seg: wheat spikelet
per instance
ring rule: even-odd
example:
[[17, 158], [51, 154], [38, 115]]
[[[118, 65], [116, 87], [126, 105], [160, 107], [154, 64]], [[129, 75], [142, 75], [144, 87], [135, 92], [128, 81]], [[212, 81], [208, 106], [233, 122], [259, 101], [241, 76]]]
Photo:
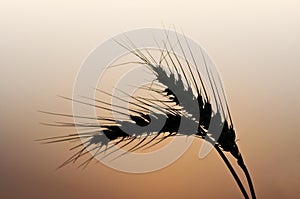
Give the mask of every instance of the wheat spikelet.
[[[70, 141], [82, 141], [78, 144], [69, 150], [77, 150], [74, 154], [63, 163], [59, 168], [71, 163], [74, 163], [91, 153], [93, 155], [80, 163], [78, 167], [86, 167], [94, 158], [115, 146], [120, 147], [107, 153], [101, 158], [106, 158], [121, 149], [132, 146], [116, 158], [137, 150], [150, 148], [173, 136], [195, 136], [204, 139], [210, 140], [230, 170], [238, 184], [245, 198], [249, 198], [241, 182], [222, 151], [230, 152], [236, 158], [239, 165], [245, 173], [248, 180], [252, 198], [256, 197], [249, 173], [245, 165], [241, 154], [236, 143], [236, 137], [227, 102], [225, 108], [221, 102], [220, 91], [217, 90], [216, 81], [205, 64], [206, 69], [209, 80], [205, 85], [202, 77], [196, 66], [196, 62], [191, 63], [186, 57], [183, 51], [184, 57], [179, 57], [174, 51], [173, 47], [168, 38], [164, 43], [164, 49], [160, 49], [160, 60], [155, 59], [147, 49], [143, 52], [128, 41], [129, 45], [118, 42], [139, 60], [130, 62], [123, 64], [137, 64], [146, 66], [155, 77], [153, 84], [142, 88], [147, 92], [154, 94], [160, 97], [147, 98], [140, 96], [129, 96], [133, 100], [128, 102], [132, 106], [128, 109], [118, 105], [114, 105], [103, 100], [97, 99], [89, 99], [98, 104], [84, 102], [80, 100], [65, 98], [74, 102], [81, 103], [87, 106], [92, 106], [103, 111], [114, 111], [121, 115], [128, 116], [128, 120], [109, 117], [100, 117], [93, 118], [86, 116], [73, 116], [83, 118], [96, 120], [98, 123], [66, 123], [46, 124], [55, 126], [68, 127], [76, 127], [86, 128], [86, 132], [48, 138], [39, 140], [48, 143], [52, 143]], [[220, 134], [209, 133], [209, 127], [212, 120], [217, 128], [221, 128]], [[127, 102], [123, 99], [117, 96], [102, 90], [96, 89], [103, 94], [123, 102]], [[162, 120], [166, 121], [162, 127], [154, 125], [146, 130], [135, 126], [144, 127], [154, 124]], [[196, 129], [183, 128], [179, 131], [181, 122], [184, 122], [187, 127], [196, 125]], [[43, 112], [45, 113], [65, 117], [73, 117], [72, 115]], [[215, 100], [214, 101], [217, 106], [217, 110], [213, 110], [211, 98]], [[206, 87], [211, 87], [213, 93], [209, 94]], [[123, 130], [126, 129], [135, 129], [135, 132], [128, 132]], [[182, 44], [178, 38], [178, 42], [183, 52]], [[119, 91], [125, 95], [129, 95], [124, 92]], [[139, 143], [133, 144], [137, 139]], [[214, 128], [210, 131], [214, 132]]]

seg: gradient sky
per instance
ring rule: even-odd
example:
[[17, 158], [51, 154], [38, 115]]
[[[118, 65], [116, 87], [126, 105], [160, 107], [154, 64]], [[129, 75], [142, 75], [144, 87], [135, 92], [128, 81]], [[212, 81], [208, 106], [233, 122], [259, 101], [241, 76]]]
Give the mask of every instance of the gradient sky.
[[152, 173], [135, 175], [123, 173], [108, 168], [101, 164], [93, 164], [84, 171], [78, 170], [73, 164], [56, 172], [55, 168], [71, 154], [67, 151], [71, 144], [41, 145], [32, 140], [53, 135], [58, 135], [72, 131], [72, 129], [62, 129], [43, 126], [38, 122], [58, 121], [58, 117], [50, 117], [37, 112], [43, 110], [71, 113], [71, 103], [57, 97], [57, 95], [71, 96], [73, 83], [80, 65], [92, 49], [110, 37], [124, 31], [145, 27], [159, 27], [174, 25], [184, 30], [185, 34], [192, 38], [203, 46], [219, 68], [223, 79], [241, 151], [252, 175], [258, 198], [297, 198], [300, 194], [300, 146], [298, 142], [300, 137], [300, 107], [299, 103], [300, 75], [299, 53], [300, 49], [300, 2], [287, 0], [247, 1], [166, 1], [162, 2], [155, 0], [147, 2], [137, 1], [73, 1], [43, 0], [13, 1], [0, 2], [0, 81], [1, 97], [0, 112], [1, 116], [0, 163], [0, 198], [108, 198], [112, 199], [153, 198], [242, 198], [241, 194], [228, 170], [215, 151], [202, 160], [198, 160], [198, 152], [201, 142], [195, 142], [183, 157], [167, 168]]

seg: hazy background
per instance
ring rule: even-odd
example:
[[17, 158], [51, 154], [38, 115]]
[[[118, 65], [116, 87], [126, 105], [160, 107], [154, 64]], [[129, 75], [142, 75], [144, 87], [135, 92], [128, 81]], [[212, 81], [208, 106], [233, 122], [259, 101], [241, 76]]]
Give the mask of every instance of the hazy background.
[[61, 118], [46, 116], [36, 111], [43, 110], [71, 113], [71, 103], [55, 96], [58, 95], [71, 96], [73, 81], [82, 62], [93, 48], [103, 41], [120, 32], [143, 27], [159, 27], [174, 25], [183, 29], [185, 33], [203, 46], [217, 65], [223, 78], [239, 141], [238, 143], [252, 175], [258, 198], [297, 198], [300, 194], [300, 161], [299, 128], [300, 108], [299, 101], [300, 79], [299, 59], [300, 47], [300, 1], [252, 1], [155, 1], [87, 1], [30, 0], [28, 1], [0, 1], [0, 86], [1, 92], [0, 101], [1, 124], [0, 151], [0, 198], [7, 198], [129, 198], [177, 198], [242, 198], [241, 194], [228, 170], [214, 151], [204, 160], [198, 160], [200, 141], [193, 144], [183, 157], [167, 168], [156, 172], [138, 175], [121, 173], [99, 164], [93, 164], [84, 171], [78, 170], [74, 164], [56, 172], [56, 167], [71, 154], [68, 150], [70, 144], [41, 145], [33, 141], [34, 139], [66, 133], [73, 130], [41, 126], [38, 122], [57, 121]]

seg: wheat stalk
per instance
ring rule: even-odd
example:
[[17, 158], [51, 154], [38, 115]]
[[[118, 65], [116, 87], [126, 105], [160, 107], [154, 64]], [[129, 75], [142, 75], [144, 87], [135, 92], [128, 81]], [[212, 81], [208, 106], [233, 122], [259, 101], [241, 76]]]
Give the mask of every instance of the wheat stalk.
[[[43, 113], [66, 117], [76, 117], [95, 120], [100, 123], [67, 123], [45, 124], [63, 127], [71, 127], [78, 126], [82, 128], [87, 128], [87, 132], [83, 133], [76, 133], [63, 136], [46, 138], [38, 140], [47, 143], [52, 143], [68, 141], [82, 141], [84, 138], [86, 141], [74, 146], [70, 150], [79, 150], [59, 167], [60, 168], [70, 163], [75, 163], [79, 159], [88, 154], [93, 152], [92, 156], [80, 164], [79, 167], [85, 167], [98, 155], [117, 145], [121, 148], [125, 148], [138, 139], [141, 140], [124, 153], [116, 157], [117, 158], [139, 149], [148, 149], [160, 143], [170, 137], [183, 135], [190, 136], [192, 135], [210, 141], [230, 171], [245, 198], [249, 197], [244, 187], [235, 171], [223, 152], [230, 152], [236, 159], [238, 164], [246, 175], [252, 198], [256, 198], [255, 192], [251, 178], [235, 140], [236, 137], [230, 113], [226, 99], [226, 107], [222, 106], [220, 94], [225, 89], [218, 90], [216, 84], [216, 80], [207, 66], [204, 55], [202, 54], [209, 81], [205, 84], [202, 76], [195, 66], [197, 64], [193, 56], [191, 49], [187, 52], [184, 52], [181, 41], [177, 38], [177, 43], [182, 51], [183, 58], [178, 56], [175, 52], [173, 46], [169, 40], [167, 35], [166, 41], [163, 41], [163, 49], [160, 49], [160, 59], [156, 60], [147, 49], [142, 50], [135, 48], [134, 44], [128, 39], [126, 44], [116, 41], [120, 45], [136, 56], [138, 60], [117, 65], [138, 64], [146, 66], [156, 77], [155, 81], [152, 86], [142, 88], [148, 92], [152, 92], [160, 96], [160, 99], [129, 96], [134, 100], [129, 102], [133, 107], [129, 109], [129, 114], [125, 112], [127, 108], [109, 103], [99, 99], [90, 99], [91, 103], [63, 97], [68, 100], [97, 108], [103, 111], [112, 111], [112, 106], [114, 107], [114, 111], [125, 116], [129, 116], [130, 120], [118, 119], [110, 117], [98, 117], [94, 118], [86, 116], [74, 116], [66, 114], [60, 114], [48, 112]], [[162, 119], [166, 121], [162, 129], [147, 132], [137, 131], [131, 135], [121, 129], [121, 127], [130, 127], [134, 125], [142, 126], [146, 126]], [[208, 134], [209, 126], [212, 120], [217, 121], [219, 125], [223, 125], [222, 130], [219, 136]], [[182, 120], [198, 127], [196, 132], [185, 131], [178, 132], [179, 126]], [[103, 94], [123, 102], [125, 101], [121, 98], [99, 89], [97, 90]], [[193, 65], [186, 57], [186, 53], [190, 53], [193, 59]], [[105, 158], [120, 149], [116, 149], [105, 155], [101, 158]], [[211, 98], [217, 106], [217, 110], [213, 111]], [[211, 86], [212, 92], [210, 96], [206, 87]], [[190, 104], [197, 104], [198, 109], [196, 109]], [[148, 111], [155, 106], [156, 111]], [[189, 46], [187, 40], [185, 44]], [[98, 102], [96, 105], [92, 102]], [[199, 110], [201, 114], [199, 118]]]

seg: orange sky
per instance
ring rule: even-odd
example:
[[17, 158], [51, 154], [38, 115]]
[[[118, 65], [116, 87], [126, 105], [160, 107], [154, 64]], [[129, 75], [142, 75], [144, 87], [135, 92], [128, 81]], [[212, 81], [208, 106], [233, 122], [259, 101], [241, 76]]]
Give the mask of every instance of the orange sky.
[[110, 37], [123, 31], [144, 27], [160, 27], [174, 24], [205, 48], [220, 70], [224, 83], [239, 142], [239, 146], [252, 175], [258, 198], [297, 198], [299, 194], [300, 172], [299, 121], [300, 115], [299, 94], [300, 82], [299, 78], [300, 26], [299, 1], [219, 1], [199, 2], [185, 1], [181, 3], [174, 1], [141, 3], [141, 1], [108, 2], [86, 1], [82, 3], [71, 1], [35, 1], [31, 0], [26, 2], [8, 1], [0, 3], [0, 36], [1, 70], [0, 74], [1, 102], [1, 140], [0, 193], [2, 198], [84, 198], [164, 198], [242, 198], [241, 194], [226, 167], [214, 151], [203, 160], [198, 160], [198, 152], [201, 141], [197, 141], [180, 159], [167, 168], [152, 173], [136, 175], [118, 172], [99, 164], [93, 164], [84, 171], [78, 170], [72, 165], [58, 171], [54, 169], [71, 154], [68, 152], [69, 144], [41, 145], [33, 141], [38, 138], [66, 133], [73, 130], [41, 126], [39, 122], [56, 121], [60, 118], [41, 115], [37, 110], [44, 110], [71, 113], [71, 104], [67, 101], [57, 98], [56, 95], [71, 96], [73, 83], [78, 69], [90, 51], [100, 43]]

